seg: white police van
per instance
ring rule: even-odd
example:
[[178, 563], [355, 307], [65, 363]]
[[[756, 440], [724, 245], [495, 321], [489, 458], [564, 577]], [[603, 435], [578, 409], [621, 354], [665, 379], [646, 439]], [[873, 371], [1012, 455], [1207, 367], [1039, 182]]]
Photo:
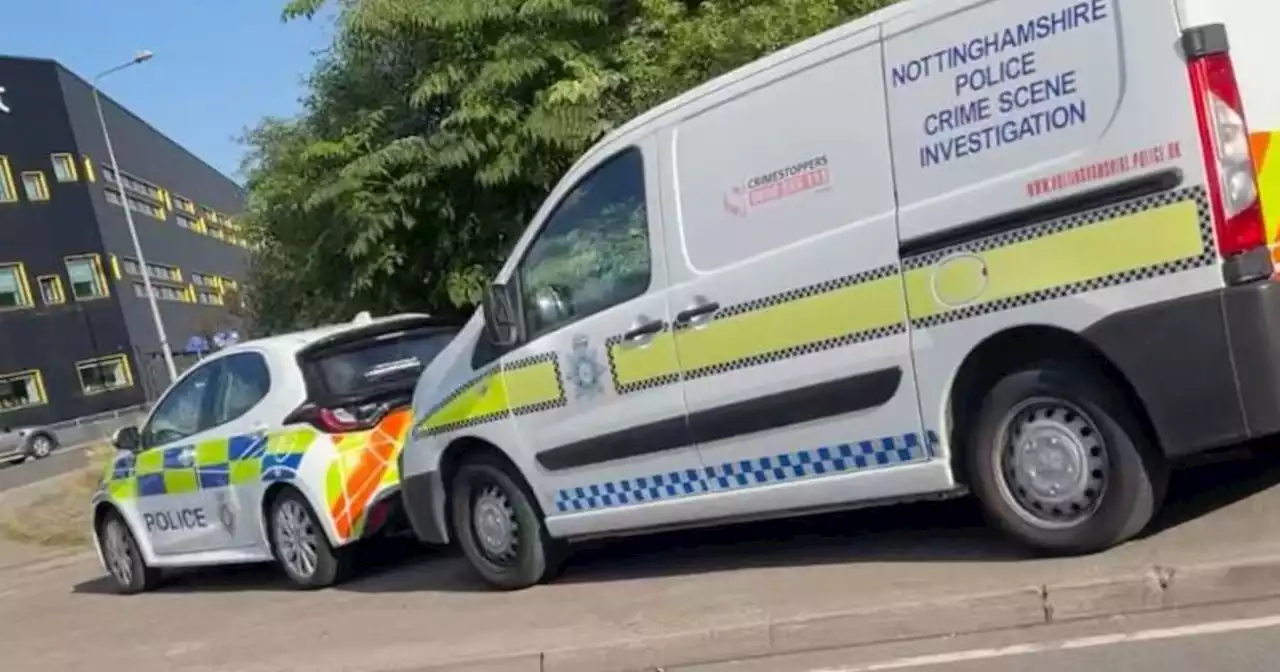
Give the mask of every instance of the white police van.
[[414, 431], [402, 456], [403, 498], [415, 531], [429, 543], [456, 540], [479, 573], [496, 587], [519, 588], [546, 579], [573, 540], [975, 493], [996, 526], [1045, 553], [1077, 554], [1106, 548], [1137, 535], [1161, 504], [1171, 459], [1280, 431], [1280, 285], [1274, 283], [1242, 103], [1225, 26], [1189, 23], [1187, 0], [915, 0], [903, 2], [769, 56], [662, 105], [610, 134], [572, 168], [542, 207], [487, 294], [484, 308], [425, 372], [413, 397]]
[[395, 527], [400, 520], [397, 457], [410, 428], [409, 399], [419, 374], [457, 332], [456, 325], [425, 315], [405, 314], [375, 319], [364, 312], [352, 322], [256, 340], [224, 349], [187, 370], [161, 397], [141, 427], [123, 428], [113, 439], [118, 452], [108, 464], [92, 501], [93, 538], [101, 561], [121, 593], [135, 593], [154, 587], [163, 568], [276, 560], [297, 587], [316, 588], [341, 580], [350, 568], [350, 544]]

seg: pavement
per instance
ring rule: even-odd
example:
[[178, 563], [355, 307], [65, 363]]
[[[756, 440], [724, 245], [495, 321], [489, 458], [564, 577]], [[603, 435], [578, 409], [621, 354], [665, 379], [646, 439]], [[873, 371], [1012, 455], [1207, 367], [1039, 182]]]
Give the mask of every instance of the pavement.
[[1269, 672], [1276, 670], [1276, 639], [1280, 634], [1280, 603], [1277, 599], [1192, 608], [976, 634], [758, 659], [749, 661], [669, 668], [665, 672], [974, 672], [1078, 672], [1082, 670], [1124, 670], [1128, 672]]
[[17, 461], [5, 464], [0, 463], [0, 492], [25, 486], [72, 471], [84, 465], [84, 450], [93, 443], [59, 447], [54, 453], [41, 460]]
[[97, 563], [84, 554], [0, 564], [0, 623], [5, 623], [4, 669], [47, 671], [97, 669], [230, 671], [311, 669], [319, 671], [618, 672], [723, 663], [972, 633], [1068, 623], [1112, 616], [1280, 595], [1280, 445], [1259, 447], [1250, 460], [1209, 465], [1176, 474], [1168, 505], [1149, 534], [1117, 549], [1081, 559], [1033, 558], [985, 528], [973, 501], [934, 503], [597, 544], [576, 553], [559, 582], [509, 594], [488, 591], [453, 554], [393, 544], [366, 547], [359, 578], [319, 593], [290, 591], [272, 568], [246, 567], [182, 572], [156, 593], [127, 598], [111, 595]]

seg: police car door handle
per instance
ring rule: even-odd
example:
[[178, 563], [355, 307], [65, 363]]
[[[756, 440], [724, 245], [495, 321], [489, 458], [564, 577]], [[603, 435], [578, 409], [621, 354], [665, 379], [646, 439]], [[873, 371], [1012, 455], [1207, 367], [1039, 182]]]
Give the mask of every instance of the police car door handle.
[[667, 325], [663, 320], [654, 320], [649, 322], [641, 324], [628, 331], [623, 334], [623, 339], [627, 341], [636, 341], [661, 332], [666, 329]]
[[187, 467], [194, 465], [195, 449], [188, 448], [179, 452], [178, 457], [179, 463], [185, 467]]
[[710, 302], [700, 304], [680, 312], [675, 317], [675, 323], [679, 325], [686, 325], [698, 319], [713, 314], [721, 308], [718, 302]]

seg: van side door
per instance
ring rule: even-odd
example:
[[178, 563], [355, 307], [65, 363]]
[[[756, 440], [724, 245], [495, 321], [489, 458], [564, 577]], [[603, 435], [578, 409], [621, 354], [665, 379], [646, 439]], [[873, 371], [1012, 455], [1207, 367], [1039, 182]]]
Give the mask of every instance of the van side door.
[[930, 434], [921, 423], [898, 250], [895, 194], [876, 29], [871, 29], [830, 44], [751, 77], [661, 135], [666, 213], [669, 221], [668, 256], [672, 276], [671, 309], [691, 428], [706, 467], [706, 485], [713, 494], [687, 515], [733, 517], [830, 506], [948, 489], [951, 480], [945, 464], [931, 463]]
[[643, 526], [646, 505], [684, 495], [700, 464], [687, 427], [685, 405], [678, 382], [679, 372], [669, 326], [656, 162], [651, 141], [621, 146], [575, 181], [550, 210], [511, 277], [527, 327], [527, 342], [502, 358], [503, 379], [522, 445], [519, 457], [546, 514], [548, 529], [557, 536]]

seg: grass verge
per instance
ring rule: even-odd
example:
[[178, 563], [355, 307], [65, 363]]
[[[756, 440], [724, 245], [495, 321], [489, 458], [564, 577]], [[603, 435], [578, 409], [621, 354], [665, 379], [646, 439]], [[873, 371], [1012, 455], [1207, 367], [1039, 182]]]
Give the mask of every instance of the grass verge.
[[79, 469], [6, 494], [0, 501], [0, 536], [19, 542], [59, 547], [78, 546], [90, 543], [90, 499], [108, 460], [115, 454], [109, 446], [94, 446], [84, 451], [85, 464]]

